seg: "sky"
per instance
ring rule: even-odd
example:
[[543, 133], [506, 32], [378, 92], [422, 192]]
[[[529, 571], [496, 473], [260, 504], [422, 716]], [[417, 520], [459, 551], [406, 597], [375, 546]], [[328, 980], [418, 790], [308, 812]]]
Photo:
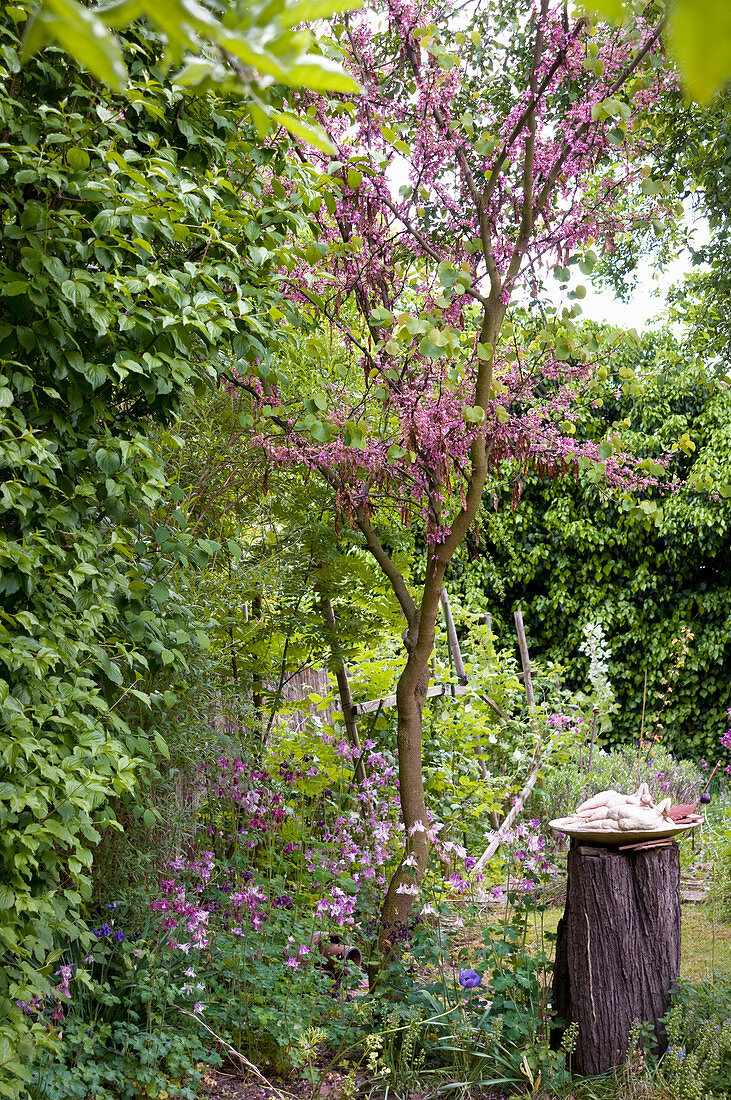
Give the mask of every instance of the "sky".
[[683, 277], [691, 268], [687, 256], [671, 262], [663, 272], [656, 272], [645, 260], [639, 264], [636, 287], [628, 301], [620, 301], [608, 290], [598, 291], [593, 289], [587, 279], [586, 285], [587, 293], [581, 304], [584, 317], [626, 329], [634, 328], [639, 332], [663, 322], [667, 314], [665, 297], [668, 288], [681, 282]]
[[[587, 295], [580, 303], [585, 317], [623, 328], [635, 328], [638, 332], [660, 325], [667, 320], [666, 294], [669, 289], [679, 284], [692, 267], [689, 253], [685, 251], [678, 259], [672, 261], [662, 270], [657, 270], [646, 260], [641, 260], [638, 266], [636, 288], [627, 302], [619, 301], [610, 290], [600, 291], [593, 289], [589, 280], [585, 280]], [[686, 205], [686, 219], [694, 248], [698, 248], [708, 243], [710, 238], [710, 230], [705, 219], [695, 216], [690, 205]]]

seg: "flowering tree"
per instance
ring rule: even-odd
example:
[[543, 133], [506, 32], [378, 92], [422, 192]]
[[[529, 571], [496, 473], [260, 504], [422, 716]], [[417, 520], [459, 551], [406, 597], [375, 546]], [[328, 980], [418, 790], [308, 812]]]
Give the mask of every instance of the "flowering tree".
[[[383, 928], [406, 921], [427, 863], [430, 841], [421, 765], [422, 716], [442, 585], [453, 553], [475, 524], [489, 476], [506, 461], [552, 473], [583, 469], [616, 485], [641, 488], [647, 478], [613, 442], [580, 445], [572, 436], [571, 409], [586, 391], [598, 362], [575, 328], [576, 306], [559, 316], [541, 306], [544, 275], [551, 270], [566, 290], [575, 265], [588, 275], [599, 247], [611, 249], [616, 239], [641, 223], [660, 232], [671, 201], [645, 182], [643, 159], [651, 136], [643, 127], [642, 112], [671, 78], [661, 62], [658, 27], [642, 21], [620, 31], [568, 17], [565, 6], [550, 0], [449, 10], [430, 3], [377, 2], [364, 15], [334, 25], [328, 49], [337, 49], [364, 91], [355, 102], [300, 94], [301, 107], [329, 133], [336, 155], [307, 154], [319, 195], [310, 202], [319, 222], [319, 237], [303, 245], [289, 273], [291, 292], [325, 329], [338, 354], [303, 341], [300, 355], [314, 359], [320, 386], [302, 404], [262, 365], [235, 380], [252, 394], [260, 439], [273, 460], [320, 473], [332, 488], [337, 514], [357, 527], [392, 586], [406, 621], [406, 659], [397, 688], [400, 798], [407, 838], [404, 860], [389, 883]], [[425, 547], [421, 583], [417, 588], [399, 569], [382, 524], [395, 521], [416, 528]], [[521, 327], [510, 304], [535, 321]]]

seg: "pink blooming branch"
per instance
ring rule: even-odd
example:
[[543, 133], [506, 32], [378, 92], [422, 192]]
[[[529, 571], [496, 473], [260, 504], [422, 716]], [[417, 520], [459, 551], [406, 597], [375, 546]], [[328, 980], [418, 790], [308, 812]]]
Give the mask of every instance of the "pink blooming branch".
[[[645, 64], [658, 49], [659, 28], [638, 21], [634, 34], [592, 28], [584, 18], [565, 25], [563, 4], [543, 0], [533, 11], [533, 47], [524, 89], [509, 112], [501, 118], [486, 87], [474, 96], [475, 70], [466, 53], [445, 69], [439, 62], [440, 32], [451, 47], [449, 32], [428, 5], [385, 0], [360, 17], [348, 17], [345, 56], [364, 91], [351, 110], [335, 101], [303, 96], [337, 148], [335, 157], [303, 150], [328, 192], [317, 213], [317, 257], [306, 247], [285, 274], [292, 298], [328, 319], [349, 363], [345, 382], [324, 369], [321, 386], [327, 407], [307, 413], [254, 376], [240, 381], [279, 433], [260, 432], [258, 440], [273, 461], [321, 473], [333, 488], [337, 509], [360, 528], [384, 569], [386, 552], [375, 544], [371, 517], [376, 508], [398, 501], [404, 523], [420, 518], [429, 541], [447, 560], [475, 513], [486, 479], [506, 461], [559, 472], [576, 468], [579, 460], [599, 462], [597, 448], [559, 431], [591, 375], [591, 362], [570, 366], [547, 351], [536, 378], [506, 363], [500, 331], [509, 304], [535, 274], [589, 246], [612, 248], [638, 215], [621, 210], [614, 197], [638, 188], [644, 139], [637, 136], [635, 118], [669, 84], [667, 72]], [[628, 488], [646, 488], [654, 482], [638, 472], [630, 455], [617, 455], [602, 464], [607, 481]], [[400, 156], [407, 156], [411, 192], [396, 196], [390, 173]], [[461, 121], [464, 88], [474, 117], [472, 132], [498, 135], [486, 152]], [[667, 201], [638, 197], [646, 217], [665, 216]], [[394, 85], [409, 92], [394, 99]]]

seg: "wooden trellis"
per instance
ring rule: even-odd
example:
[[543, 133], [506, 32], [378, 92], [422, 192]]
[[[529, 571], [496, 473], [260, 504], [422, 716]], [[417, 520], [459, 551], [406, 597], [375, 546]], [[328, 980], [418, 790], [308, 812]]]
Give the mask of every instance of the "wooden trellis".
[[[396, 705], [397, 695], [393, 694], [353, 704], [347, 672], [343, 661], [340, 657], [337, 662], [336, 675], [346, 733], [353, 748], [360, 748], [360, 741], [357, 726], [357, 716], [376, 713]], [[447, 592], [443, 588], [441, 598], [450, 656], [458, 680], [458, 684], [436, 684], [429, 687], [426, 693], [426, 699], [444, 696], [461, 696], [470, 692], [470, 682], [467, 676]], [[514, 822], [522, 810], [536, 783], [540, 769], [540, 760], [536, 754], [525, 786], [501, 825], [495, 814], [491, 814], [491, 823], [495, 831], [489, 845], [478, 859], [474, 871], [479, 872], [499, 848]], [[522, 671], [516, 675], [524, 681], [526, 698], [532, 723], [534, 722], [534, 699], [530, 659], [521, 611], [517, 609], [514, 614]], [[511, 718], [489, 694], [483, 693], [480, 698], [505, 722]], [[475, 754], [482, 780], [488, 779], [480, 744], [476, 739]], [[332, 605], [324, 609], [325, 625], [334, 635], [335, 623]], [[490, 616], [486, 615], [486, 623], [490, 626]]]

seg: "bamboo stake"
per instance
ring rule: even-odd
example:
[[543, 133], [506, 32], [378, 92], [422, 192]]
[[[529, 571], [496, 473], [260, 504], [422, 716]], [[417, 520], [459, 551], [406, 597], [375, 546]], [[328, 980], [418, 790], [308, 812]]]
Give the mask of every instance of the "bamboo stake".
[[532, 681], [530, 660], [521, 610], [518, 608], [514, 613], [514, 617], [517, 631], [521, 660], [524, 676], [526, 699], [531, 709], [535, 704]]
[[[454, 664], [454, 668], [461, 685], [466, 686], [468, 681], [454, 622], [447, 590], [443, 588], [441, 594], [441, 603], [447, 630], [448, 643]], [[488, 772], [482, 754], [482, 747], [478, 738], [473, 737], [473, 751], [476, 758], [481, 779], [485, 782], [488, 778]]]
[[[522, 791], [506, 818], [473, 868], [473, 873], [479, 873], [503, 842], [505, 836], [523, 808], [537, 781], [540, 770], [540, 749], [537, 745], [533, 769]], [[532, 730], [536, 732], [533, 710], [535, 703], [532, 681], [530, 660], [521, 610], [517, 609], [514, 614], [524, 675], [526, 698], [531, 715], [530, 719]]]
[[480, 857], [471, 872], [475, 874], [480, 872], [502, 844], [507, 833], [523, 808], [535, 785], [540, 771], [540, 763], [536, 763], [522, 791], [508, 815], [491, 840], [489, 845]]
[[441, 594], [441, 603], [447, 630], [448, 643], [454, 664], [455, 671], [460, 683], [464, 685], [468, 682], [451, 609], [449, 598], [446, 589], [443, 588]]
[[645, 669], [644, 676], [643, 699], [642, 705], [641, 724], [638, 747], [637, 769], [636, 780], [636, 785], [639, 786], [640, 769], [642, 749], [646, 702], [647, 684], [647, 669]]
[[349, 743], [353, 749], [357, 750], [359, 756], [355, 771], [355, 779], [360, 786], [365, 780], [365, 773], [362, 760], [361, 747], [347, 672], [342, 655], [337, 637], [336, 624], [332, 602], [329, 598], [321, 597], [321, 609], [335, 669], [336, 678], [345, 728]]
[[588, 763], [587, 770], [587, 774], [590, 774], [592, 764], [595, 741], [596, 724], [599, 712], [599, 708], [595, 705], [593, 709], [593, 717], [591, 733], [591, 739]]

